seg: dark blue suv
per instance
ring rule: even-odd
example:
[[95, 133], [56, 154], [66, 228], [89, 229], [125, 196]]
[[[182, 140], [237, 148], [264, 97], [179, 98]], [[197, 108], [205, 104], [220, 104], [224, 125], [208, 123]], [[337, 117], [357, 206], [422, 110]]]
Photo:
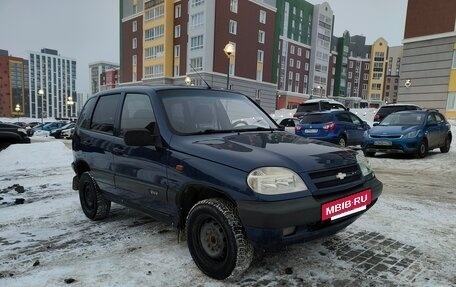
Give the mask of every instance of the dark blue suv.
[[239, 93], [200, 87], [154, 87], [143, 86], [120, 88], [102, 92], [88, 99], [77, 122], [72, 143], [74, 159], [72, 165], [76, 174], [73, 179], [73, 188], [78, 191], [83, 212], [89, 219], [98, 220], [108, 216], [113, 201], [136, 209], [185, 231], [189, 250], [197, 266], [207, 275], [216, 279], [236, 277], [246, 270], [252, 261], [254, 248], [266, 248], [305, 241], [336, 233], [351, 224], [365, 211], [374, 205], [382, 191], [382, 185], [370, 168], [362, 153], [307, 139], [285, 132], [251, 99]]
[[370, 127], [367, 123], [354, 114], [348, 111], [343, 110], [341, 111], [330, 111], [309, 113], [304, 115], [300, 118], [300, 123], [295, 128], [296, 135], [325, 141], [338, 144], [344, 146], [358, 145], [362, 144], [365, 131], [369, 129]]

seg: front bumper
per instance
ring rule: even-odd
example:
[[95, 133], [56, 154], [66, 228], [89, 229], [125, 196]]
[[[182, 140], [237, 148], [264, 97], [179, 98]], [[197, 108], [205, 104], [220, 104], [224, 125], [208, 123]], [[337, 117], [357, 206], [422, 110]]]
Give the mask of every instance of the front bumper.
[[[400, 139], [391, 139], [387, 138], [385, 139], [377, 139], [379, 140], [370, 139], [365, 141], [362, 147], [363, 151], [370, 152], [398, 153], [416, 153], [418, 150], [418, 146], [421, 138]], [[391, 145], [379, 145], [375, 142], [381, 142], [386, 141], [391, 142]]]
[[[374, 178], [360, 186], [334, 194], [322, 196], [309, 196], [304, 198], [274, 202], [242, 201], [238, 202], [238, 212], [245, 229], [246, 234], [253, 245], [259, 248], [270, 248], [279, 245], [303, 242], [333, 234], [344, 228], [352, 223], [364, 212], [374, 205], [382, 191], [383, 185], [378, 179]], [[322, 204], [351, 195], [366, 189], [372, 189], [372, 201], [364, 211], [347, 216], [333, 221], [329, 220], [321, 221], [321, 208]], [[284, 229], [294, 229], [293, 233], [286, 235]]]

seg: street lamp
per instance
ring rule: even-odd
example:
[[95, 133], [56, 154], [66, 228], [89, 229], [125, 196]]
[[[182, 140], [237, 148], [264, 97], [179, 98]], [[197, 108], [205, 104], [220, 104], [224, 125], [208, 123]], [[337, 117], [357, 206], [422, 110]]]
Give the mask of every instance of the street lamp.
[[18, 116], [18, 122], [20, 122], [20, 117], [19, 113], [21, 109], [21, 108], [19, 104], [16, 104], [15, 109], [15, 111]]
[[44, 103], [43, 105], [44, 99], [44, 91], [45, 90], [41, 89], [38, 92], [38, 93], [41, 97], [41, 127], [43, 127], [43, 109]]
[[70, 114], [69, 118], [71, 122], [71, 118], [73, 110], [73, 106], [74, 102], [72, 97], [71, 96], [67, 98], [67, 105], [71, 106], [70, 107]]
[[233, 44], [231, 43], [227, 43], [229, 44], [226, 44], [223, 50], [224, 50], [224, 52], [228, 58], [228, 62], [227, 79], [227, 86], [226, 88], [228, 91], [229, 87], [229, 83], [230, 65], [230, 59], [232, 55], [234, 55], [235, 52], [235, 48]]
[[189, 76], [186, 76], [184, 80], [185, 83], [188, 87], [190, 85], [192, 80], [191, 79]]

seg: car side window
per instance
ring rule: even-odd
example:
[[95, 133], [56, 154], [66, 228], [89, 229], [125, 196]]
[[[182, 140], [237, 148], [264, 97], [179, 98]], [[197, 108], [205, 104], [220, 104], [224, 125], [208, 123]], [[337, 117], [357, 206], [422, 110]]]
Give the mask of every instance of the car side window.
[[349, 114], [352, 122], [356, 125], [361, 125], [362, 123], [362, 121], [356, 116], [352, 114]]
[[437, 122], [440, 123], [445, 122], [444, 118], [441, 114], [437, 113], [434, 114]]
[[349, 116], [348, 114], [344, 113], [340, 113], [336, 115], [336, 118], [340, 121], [345, 122], [347, 122], [351, 123], [352, 121]]
[[125, 98], [124, 104], [122, 110], [121, 120], [120, 127], [120, 136], [123, 136], [128, 129], [142, 129], [146, 128], [152, 133], [154, 132], [155, 122], [155, 118], [151, 102], [149, 96], [145, 94], [127, 94]]
[[81, 114], [79, 116], [78, 123], [81, 128], [88, 129], [90, 128], [91, 118], [91, 114], [95, 105], [96, 101], [96, 97], [91, 97], [93, 98], [89, 98], [86, 104], [85, 104]]
[[427, 120], [428, 124], [436, 124], [437, 122], [433, 113], [432, 113], [428, 115]]
[[116, 112], [121, 100], [121, 94], [113, 94], [111, 95], [101, 96], [98, 101], [93, 114], [92, 118], [92, 122], [90, 126], [90, 129], [110, 134], [114, 134], [114, 125]]

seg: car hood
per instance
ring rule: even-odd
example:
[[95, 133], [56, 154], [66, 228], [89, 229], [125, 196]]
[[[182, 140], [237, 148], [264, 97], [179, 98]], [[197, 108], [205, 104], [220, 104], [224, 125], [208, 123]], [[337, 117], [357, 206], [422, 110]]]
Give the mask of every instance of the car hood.
[[373, 127], [369, 130], [369, 134], [374, 135], [401, 135], [410, 132], [419, 128], [419, 126], [408, 126], [410, 125], [404, 126], [382, 126], [378, 125]]
[[281, 131], [279, 132], [242, 132], [235, 134], [215, 134], [191, 136], [174, 136], [171, 143], [171, 149], [175, 150], [222, 164], [244, 171], [249, 172], [256, 168], [265, 166], [286, 167], [298, 172], [305, 172], [337, 167], [356, 163], [356, 158], [355, 154], [352, 150], [344, 149], [332, 144], [320, 141], [300, 137], [286, 132]]

